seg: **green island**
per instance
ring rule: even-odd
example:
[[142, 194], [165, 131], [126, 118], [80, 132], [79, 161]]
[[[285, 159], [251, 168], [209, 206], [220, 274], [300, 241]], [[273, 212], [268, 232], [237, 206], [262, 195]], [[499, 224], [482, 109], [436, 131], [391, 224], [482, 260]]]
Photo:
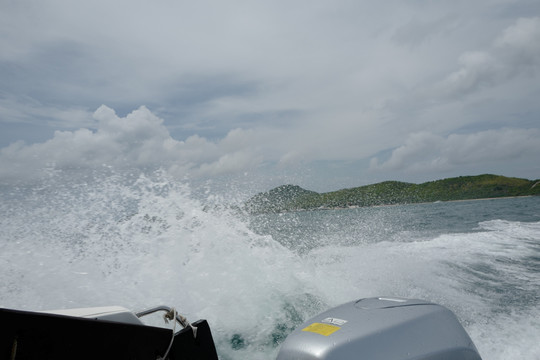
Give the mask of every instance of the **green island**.
[[282, 185], [266, 192], [257, 194], [246, 201], [245, 210], [251, 213], [261, 213], [327, 209], [348, 208], [418, 203], [427, 202], [467, 200], [493, 198], [540, 195], [540, 180], [531, 180], [487, 174], [475, 176], [462, 176], [417, 184], [395, 181], [389, 181], [358, 187], [323, 193], [306, 190], [296, 185]]

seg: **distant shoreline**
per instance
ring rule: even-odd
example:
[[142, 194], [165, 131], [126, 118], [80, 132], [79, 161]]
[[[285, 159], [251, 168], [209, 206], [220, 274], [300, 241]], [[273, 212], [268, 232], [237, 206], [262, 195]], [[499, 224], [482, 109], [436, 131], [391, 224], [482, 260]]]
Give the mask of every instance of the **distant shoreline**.
[[494, 197], [485, 198], [469, 199], [447, 200], [441, 200], [426, 202], [397, 203], [395, 204], [386, 204], [363, 206], [339, 207], [329, 207], [313, 209], [299, 209], [287, 211], [288, 212], [296, 212], [315, 211], [324, 210], [322, 211], [335, 210], [349, 210], [363, 208], [387, 207], [396, 206], [419, 205], [442, 203], [459, 202], [476, 201], [497, 200], [502, 199], [523, 198], [532, 197], [535, 195], [524, 195], [520, 196], [516, 196]]
[[304, 189], [296, 185], [283, 185], [263, 193], [259, 193], [251, 198], [244, 204], [247, 211], [251, 213], [276, 213], [296, 211], [351, 209], [363, 207], [389, 206], [443, 202], [487, 200], [533, 196], [540, 196], [539, 180], [530, 180], [486, 174], [475, 176], [466, 176], [445, 179], [418, 184], [395, 181], [387, 181], [375, 184], [345, 189], [324, 193], [319, 193]]

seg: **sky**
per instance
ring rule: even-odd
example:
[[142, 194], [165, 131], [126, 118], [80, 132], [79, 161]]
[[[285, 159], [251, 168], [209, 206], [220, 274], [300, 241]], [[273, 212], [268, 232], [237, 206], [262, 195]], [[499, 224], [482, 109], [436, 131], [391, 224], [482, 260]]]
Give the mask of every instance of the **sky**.
[[80, 2], [63, 0], [1, 0], [0, 11], [0, 183], [16, 182], [42, 174], [45, 169], [162, 168], [181, 179], [215, 179], [248, 184], [255, 192], [290, 182], [314, 191], [329, 191], [387, 180], [398, 180], [419, 183], [448, 177], [489, 173], [533, 179], [540, 177], [540, 2], [536, 0], [431, 0], [233, 1], [129, 0]]

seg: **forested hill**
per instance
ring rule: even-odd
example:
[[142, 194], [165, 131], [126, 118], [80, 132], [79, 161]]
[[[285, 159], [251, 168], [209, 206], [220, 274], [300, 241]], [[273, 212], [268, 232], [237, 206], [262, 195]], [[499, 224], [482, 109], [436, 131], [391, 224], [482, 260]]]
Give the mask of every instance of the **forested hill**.
[[531, 180], [486, 174], [477, 176], [463, 176], [417, 184], [394, 181], [388, 181], [370, 185], [324, 193], [319, 193], [307, 190], [295, 185], [283, 185], [266, 192], [255, 195], [245, 203], [246, 210], [252, 213], [293, 211], [332, 208], [360, 207], [380, 205], [403, 204], [425, 202], [446, 201], [502, 197], [536, 195], [540, 195], [540, 180]]

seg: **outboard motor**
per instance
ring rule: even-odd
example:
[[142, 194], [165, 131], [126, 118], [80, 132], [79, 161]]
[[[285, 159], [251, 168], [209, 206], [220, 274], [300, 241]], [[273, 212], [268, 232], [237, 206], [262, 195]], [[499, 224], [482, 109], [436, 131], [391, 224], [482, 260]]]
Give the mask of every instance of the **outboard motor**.
[[472, 341], [453, 313], [449, 310], [439, 305], [420, 300], [411, 300], [396, 298], [381, 298], [363, 299], [341, 305], [318, 315], [307, 321], [287, 337], [279, 352], [277, 360], [350, 360], [354, 359], [385, 360], [482, 360]]

